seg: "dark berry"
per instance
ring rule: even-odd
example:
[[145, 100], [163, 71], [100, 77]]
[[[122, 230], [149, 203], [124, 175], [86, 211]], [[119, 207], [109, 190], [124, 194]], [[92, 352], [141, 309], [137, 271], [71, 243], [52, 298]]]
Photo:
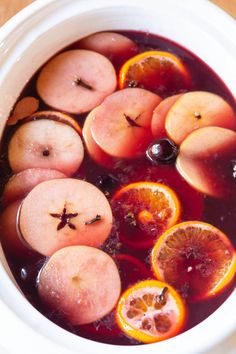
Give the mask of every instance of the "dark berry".
[[146, 152], [147, 157], [152, 163], [157, 164], [169, 164], [174, 162], [175, 161], [178, 154], [178, 148], [175, 144], [175, 143], [170, 140], [166, 138], [164, 138], [156, 141], [149, 146]]
[[120, 182], [118, 178], [111, 174], [103, 174], [105, 175], [101, 175], [97, 178], [97, 182], [96, 183], [97, 187], [101, 189], [102, 191], [106, 191], [111, 189], [114, 188], [116, 184]]

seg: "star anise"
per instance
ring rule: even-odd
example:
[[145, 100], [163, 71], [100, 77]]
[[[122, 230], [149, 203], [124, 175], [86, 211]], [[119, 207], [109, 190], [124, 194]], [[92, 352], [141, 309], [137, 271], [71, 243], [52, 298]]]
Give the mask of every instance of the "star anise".
[[125, 118], [129, 125], [129, 126], [134, 127], [136, 127], [140, 128], [141, 126], [135, 121], [141, 116], [139, 115], [134, 119], [133, 119], [128, 115], [124, 113], [125, 114], [123, 114]]
[[51, 216], [60, 220], [59, 225], [58, 223], [57, 229], [58, 231], [62, 229], [63, 229], [67, 224], [69, 228], [75, 230], [76, 228], [76, 227], [70, 220], [75, 217], [78, 216], [78, 213], [67, 213], [66, 207], [64, 207], [62, 213], [50, 213]]

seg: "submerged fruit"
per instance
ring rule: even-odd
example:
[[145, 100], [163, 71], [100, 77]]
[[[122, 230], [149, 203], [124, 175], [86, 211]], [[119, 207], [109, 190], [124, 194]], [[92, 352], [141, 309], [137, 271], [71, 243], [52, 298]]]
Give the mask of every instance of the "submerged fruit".
[[64, 248], [53, 254], [53, 255], [43, 267], [40, 273], [38, 281], [38, 290], [41, 300], [49, 306], [53, 310], [60, 309], [65, 315], [71, 324], [76, 325], [90, 323], [99, 319], [108, 314], [115, 306], [118, 300], [120, 294], [121, 286], [119, 273], [114, 261], [104, 252], [96, 248], [84, 246], [74, 246]]
[[170, 94], [171, 90], [174, 93], [181, 90], [189, 88], [191, 85], [190, 76], [182, 61], [175, 55], [169, 52], [155, 51], [148, 51], [137, 55], [126, 62], [121, 68], [119, 76], [119, 87], [122, 89], [126, 87], [139, 87], [156, 92], [156, 93], [161, 94], [168, 92]]
[[172, 189], [160, 183], [150, 182], [136, 182], [128, 185], [122, 188], [114, 195], [112, 203], [114, 214], [120, 224], [120, 237], [123, 242], [129, 246], [135, 248], [147, 248], [152, 246], [154, 242], [161, 234], [165, 230], [175, 224], [180, 219], [181, 207], [178, 197]]
[[17, 102], [14, 108], [12, 115], [8, 118], [7, 125], [14, 125], [19, 121], [29, 116], [38, 110], [39, 106], [39, 100], [35, 98], [30, 96], [26, 96]]
[[117, 264], [121, 275], [123, 275], [121, 285], [122, 283], [122, 289], [124, 290], [131, 286], [135, 284], [139, 281], [151, 278], [153, 277], [151, 270], [149, 270], [143, 262], [137, 258], [129, 254], [117, 254], [113, 257]]
[[3, 246], [4, 250], [5, 250], [17, 260], [23, 260], [33, 258], [33, 252], [27, 247], [25, 243], [23, 243], [17, 232], [17, 217], [19, 208], [23, 200], [17, 200], [6, 207], [0, 216], [0, 226], [1, 242]]
[[173, 286], [185, 297], [190, 301], [207, 299], [217, 294], [228, 286], [234, 277], [236, 268], [236, 256], [234, 248], [225, 234], [213, 226], [199, 221], [191, 221], [182, 223], [174, 226], [163, 234], [159, 239], [153, 249], [152, 254], [152, 264], [154, 272], [158, 279], [165, 281]]
[[117, 322], [121, 329], [128, 335], [144, 343], [150, 343], [160, 341], [175, 336], [182, 330], [185, 323], [186, 315], [186, 308], [180, 296], [172, 287], [165, 283], [154, 280], [149, 280], [138, 283], [124, 292], [121, 297], [117, 309]]
[[37, 168], [33, 168], [31, 169], [27, 169], [20, 172], [12, 176], [5, 185], [2, 198], [3, 198], [3, 202], [4, 206], [16, 201], [16, 200], [23, 199], [35, 186], [44, 181], [54, 179], [64, 178], [66, 177], [63, 173], [56, 170], [51, 169]]
[[112, 32], [99, 32], [101, 33], [96, 33], [84, 38], [78, 42], [79, 47], [83, 49], [91, 50], [99, 53], [105, 56], [109, 59], [115, 64], [119, 64], [133, 56], [138, 53], [138, 48], [135, 42], [130, 39], [124, 35]]
[[80, 136], [82, 135], [82, 131], [80, 126], [78, 122], [73, 118], [69, 115], [59, 111], [48, 111], [44, 110], [46, 111], [40, 111], [33, 114], [28, 117], [27, 121], [32, 121], [45, 119], [54, 121], [66, 124], [67, 125], [72, 127]]
[[235, 195], [235, 171], [236, 149], [236, 132], [231, 130], [218, 127], [204, 127], [193, 132], [187, 137], [181, 145], [179, 150], [179, 154], [177, 159], [176, 166], [179, 172], [186, 181], [195, 188], [203, 193], [217, 198], [234, 197]]

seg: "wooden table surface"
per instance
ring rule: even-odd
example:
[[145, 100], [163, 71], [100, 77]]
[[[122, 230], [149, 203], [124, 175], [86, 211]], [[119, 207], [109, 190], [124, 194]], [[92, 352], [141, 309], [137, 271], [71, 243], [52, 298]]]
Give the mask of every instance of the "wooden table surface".
[[[32, 0], [0, 0], [0, 26], [12, 16], [16, 13], [21, 9], [32, 2]], [[220, 6], [226, 11], [230, 14], [236, 18], [236, 0], [211, 0], [211, 1]]]

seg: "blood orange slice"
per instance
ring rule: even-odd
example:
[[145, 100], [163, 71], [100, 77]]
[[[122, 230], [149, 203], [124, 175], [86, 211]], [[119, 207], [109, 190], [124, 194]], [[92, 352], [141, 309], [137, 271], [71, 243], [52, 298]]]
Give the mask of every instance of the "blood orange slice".
[[121, 329], [128, 335], [144, 343], [150, 343], [160, 341], [177, 335], [182, 329], [184, 325], [186, 317], [186, 311], [185, 306], [179, 294], [170, 286], [162, 282], [154, 280], [147, 280], [139, 283], [125, 291], [121, 297], [117, 309], [117, 322]]
[[184, 89], [190, 88], [190, 76], [182, 61], [178, 57], [171, 53], [163, 51], [149, 51], [137, 55], [127, 61], [121, 68], [119, 76], [119, 87], [122, 89], [126, 87], [139, 87], [156, 92], [156, 93], [161, 94], [166, 92], [171, 93], [175, 93]]
[[137, 183], [132, 183], [122, 188], [114, 195], [112, 203], [114, 215], [119, 220], [121, 233], [120, 236], [121, 240], [127, 245], [133, 248], [139, 249], [152, 247], [156, 239], [168, 228], [178, 222], [181, 210], [181, 206], [178, 197], [172, 189], [161, 183], [149, 182], [135, 182]]
[[154, 272], [158, 278], [171, 284], [190, 301], [202, 300], [213, 296], [217, 294], [228, 286], [234, 277], [236, 268], [236, 257], [234, 249], [226, 235], [218, 229], [209, 224], [197, 221], [192, 222], [186, 222], [176, 225], [164, 233], [159, 239], [153, 249], [152, 254], [152, 264]]
[[133, 256], [126, 254], [117, 254], [113, 257], [116, 262], [119, 270], [121, 274], [121, 281], [122, 289], [124, 290], [142, 280], [153, 278], [153, 273], [146, 266], [141, 260]]

